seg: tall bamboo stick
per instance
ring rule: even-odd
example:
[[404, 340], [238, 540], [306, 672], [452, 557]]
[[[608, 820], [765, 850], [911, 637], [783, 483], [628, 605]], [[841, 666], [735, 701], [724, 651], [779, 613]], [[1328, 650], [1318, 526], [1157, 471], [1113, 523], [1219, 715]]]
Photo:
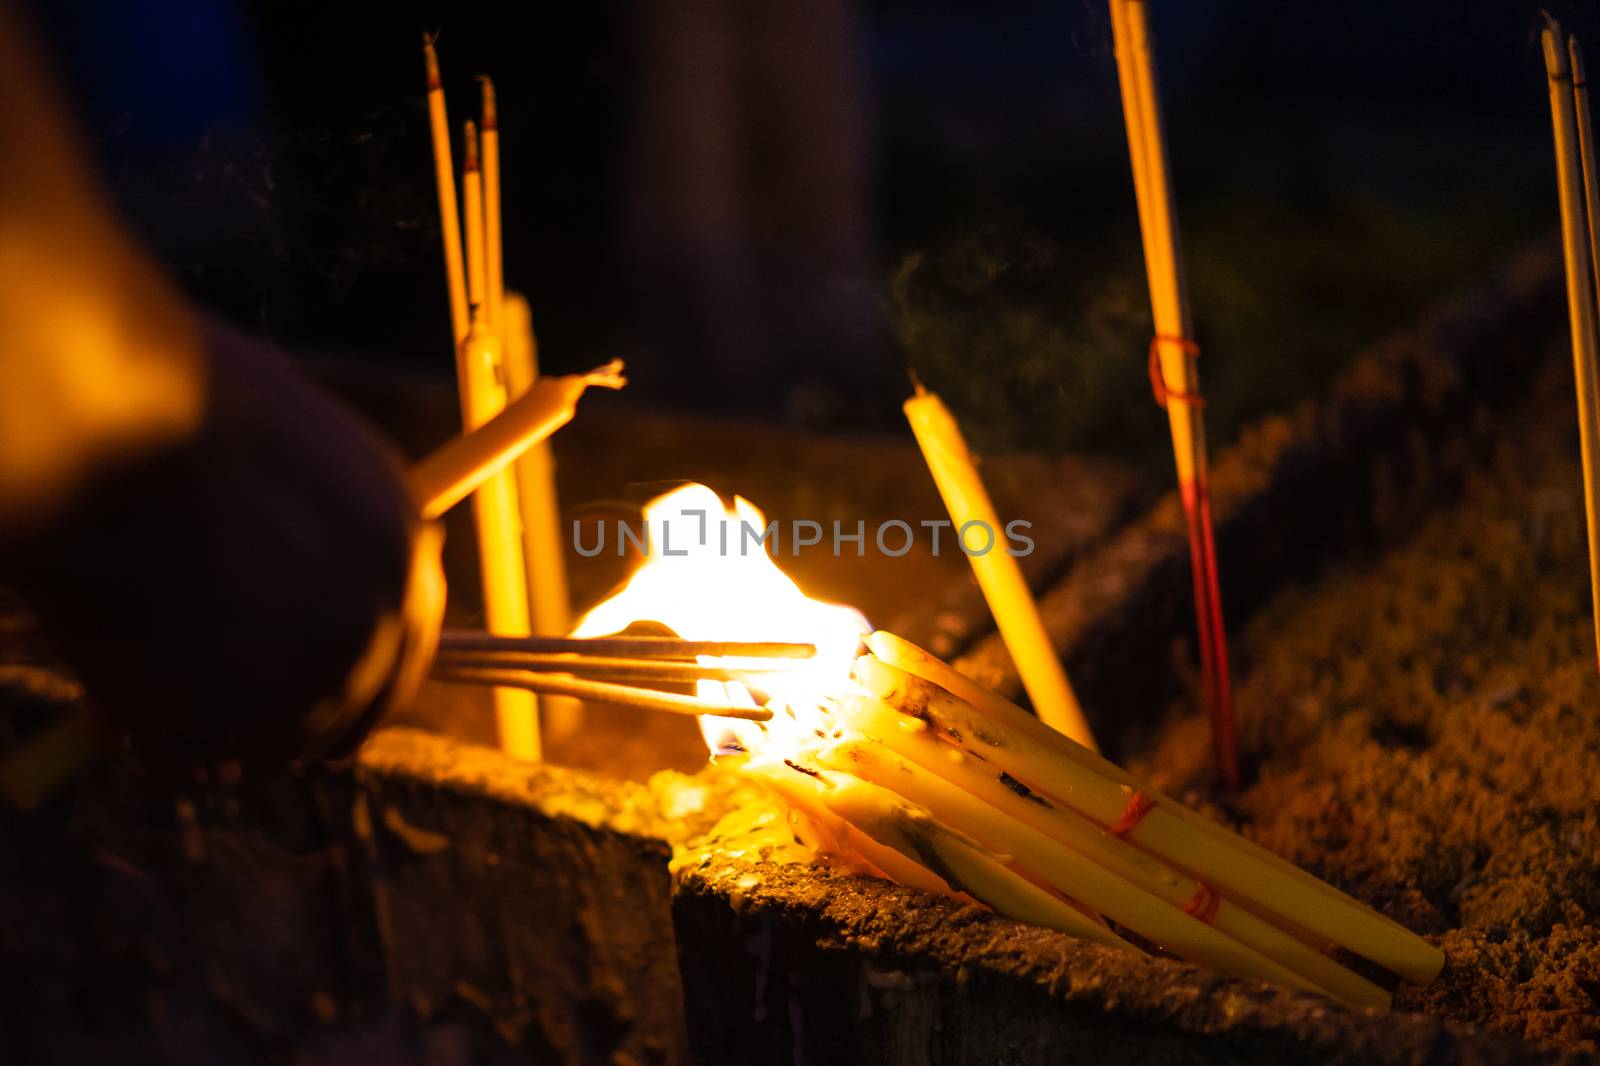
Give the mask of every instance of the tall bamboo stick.
[[1561, 26], [1547, 15], [1542, 37], [1550, 90], [1574, 364], [1589, 550], [1592, 607], [1597, 656], [1600, 660], [1600, 534], [1596, 534], [1600, 511], [1600, 465], [1595, 449], [1600, 446], [1600, 415], [1596, 409], [1600, 379], [1595, 363], [1600, 352], [1600, 320], [1596, 320], [1600, 267], [1595, 258], [1600, 249], [1600, 196], [1587, 88], [1580, 47], [1573, 38], [1563, 50]]
[[1188, 526], [1199, 647], [1212, 723], [1214, 752], [1219, 774], [1231, 786], [1238, 786], [1239, 774], [1230, 677], [1212, 525], [1206, 445], [1192, 325], [1154, 64], [1143, 0], [1110, 0], [1115, 45], [1156, 337], [1151, 348], [1151, 375], [1158, 399], [1167, 410], [1181, 494]]

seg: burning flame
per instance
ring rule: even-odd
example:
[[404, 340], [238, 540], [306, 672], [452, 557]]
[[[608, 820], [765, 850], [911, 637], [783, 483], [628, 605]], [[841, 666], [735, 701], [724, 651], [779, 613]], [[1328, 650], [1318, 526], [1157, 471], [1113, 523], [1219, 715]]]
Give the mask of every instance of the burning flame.
[[587, 613], [574, 628], [574, 636], [598, 636], [620, 632], [636, 622], [655, 621], [688, 640], [801, 642], [816, 645], [816, 655], [797, 671], [795, 660], [771, 661], [701, 657], [701, 663], [759, 671], [764, 666], [784, 671], [761, 676], [755, 684], [764, 702], [742, 682], [697, 681], [697, 696], [722, 703], [764, 705], [778, 712], [766, 725], [708, 715], [698, 720], [712, 752], [737, 749], [759, 753], [787, 733], [784, 750], [794, 750], [802, 736], [810, 739], [829, 700], [850, 690], [850, 668], [870, 627], [856, 609], [811, 599], [770, 558], [762, 538], [767, 526], [764, 514], [746, 499], [736, 496], [732, 508], [706, 485], [687, 484], [654, 500], [645, 507], [647, 558], [619, 591]]

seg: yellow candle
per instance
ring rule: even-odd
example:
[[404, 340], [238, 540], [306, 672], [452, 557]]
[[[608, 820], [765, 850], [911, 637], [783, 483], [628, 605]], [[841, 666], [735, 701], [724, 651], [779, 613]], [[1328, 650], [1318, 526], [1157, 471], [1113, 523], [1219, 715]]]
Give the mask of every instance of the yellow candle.
[[[565, 546], [558, 499], [554, 455], [547, 440], [530, 446], [517, 461], [514, 468], [520, 513], [531, 625], [535, 635], [565, 635], [572, 622], [566, 570]], [[504, 348], [503, 368], [508, 395], [513, 401], [528, 393], [538, 380], [537, 345], [527, 301], [519, 294], [510, 293], [502, 301]], [[576, 701], [553, 696], [540, 700], [545, 730], [553, 739], [571, 735], [581, 727], [581, 705]]]
[[526, 448], [545, 439], [572, 419], [577, 401], [589, 387], [620, 388], [626, 383], [621, 360], [615, 360], [586, 374], [540, 378], [528, 392], [487, 423], [446, 443], [412, 467], [409, 478], [412, 494], [424, 518], [437, 519], [486, 480], [517, 458]]
[[1052, 748], [1091, 772], [1127, 789], [1145, 792], [1192, 829], [1215, 840], [1224, 847], [1240, 850], [1314, 891], [1325, 893], [1334, 906], [1354, 905], [1363, 908], [1372, 919], [1388, 924], [1394, 931], [1409, 937], [1414, 935], [1398, 923], [1365, 906], [1279, 856], [1193, 810], [1142, 781], [1109, 760], [1044, 728], [1024, 710], [905, 639], [884, 631], [876, 631], [865, 641], [876, 659], [931, 683], [1040, 745]]
[[[1430, 982], [1443, 966], [1443, 954], [1409, 931], [1307, 874], [1291, 875], [1256, 846], [1216, 825], [1213, 832], [1197, 831], [1191, 820], [1204, 820], [1150, 789], [1154, 803], [1124, 838], [1272, 920], [1328, 939], [1419, 985]], [[1019, 707], [1004, 715], [987, 714], [931, 683], [867, 655], [857, 662], [856, 679], [871, 693], [897, 709], [927, 722], [933, 731], [981, 752], [983, 757], [1024, 784], [1106, 828], [1122, 820], [1137, 789], [1098, 772], [1089, 761], [1101, 758], [1022, 720], [1030, 718]]]
[[430, 39], [425, 38], [425, 60], [427, 80], [427, 96], [448, 291], [454, 341], [458, 347], [465, 340], [469, 321], [459, 217], [446, 105], [436, 52]]
[[[486, 626], [490, 633], [511, 636], [529, 636], [526, 576], [524, 572], [514, 481], [509, 471], [502, 470], [484, 480], [473, 495], [478, 540]], [[463, 423], [469, 432], [483, 425], [505, 408], [504, 392], [496, 378], [497, 343], [487, 326], [481, 307], [474, 306], [462, 363], [469, 375], [463, 382]], [[514, 757], [533, 761], [542, 754], [534, 694], [521, 689], [495, 688], [494, 697], [501, 748]]]
[[1321, 991], [1315, 985], [1217, 929], [1035, 830], [948, 781], [903, 758], [875, 740], [846, 740], [823, 750], [819, 757], [825, 763], [887, 788], [955, 830], [969, 836], [991, 853], [1004, 854], [1011, 869], [1032, 875], [1064, 895], [1104, 915], [1177, 956], [1229, 974], [1253, 978], [1295, 988]]
[[927, 812], [892, 791], [838, 771], [822, 771], [821, 779], [827, 787], [819, 793], [827, 809], [882, 845], [937, 873], [952, 889], [963, 891], [1007, 917], [1058, 930], [1092, 942], [1137, 953], [1137, 949], [1101, 924], [1007, 868], [980, 845], [940, 823]]
[[[924, 723], [899, 713], [873, 697], [860, 697], [850, 702], [845, 716], [851, 728], [878, 742], [894, 754], [943, 779], [960, 792], [1066, 848], [1176, 908], [1188, 908], [1204, 897], [1205, 886], [1066, 808], [1058, 807], [1038, 793], [1023, 794], [990, 764], [953, 745], [942, 743], [928, 735]], [[1219, 899], [1209, 920], [1212, 927], [1263, 957], [1305, 979], [1308, 985], [1362, 1006], [1387, 1008], [1391, 999], [1387, 992], [1300, 940], [1226, 899]], [[1252, 968], [1246, 975], [1271, 979], [1270, 972]], [[1213, 964], [1227, 964], [1226, 955]], [[1019, 853], [1019, 864], [1029, 865]]]
[[997, 516], [955, 420], [938, 396], [920, 387], [903, 407], [937, 487], [1002, 637], [1041, 722], [1090, 748], [1095, 748], [1093, 737], [1015, 557], [1009, 553], [1007, 535]]

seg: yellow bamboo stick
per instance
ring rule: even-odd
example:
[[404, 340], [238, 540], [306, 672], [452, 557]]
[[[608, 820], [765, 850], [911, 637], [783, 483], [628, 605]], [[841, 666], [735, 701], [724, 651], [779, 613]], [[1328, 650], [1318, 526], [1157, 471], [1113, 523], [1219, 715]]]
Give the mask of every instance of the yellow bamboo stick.
[[886, 788], [997, 855], [1005, 855], [1005, 864], [1020, 873], [1037, 876], [1052, 888], [1107, 917], [1178, 957], [1229, 974], [1257, 979], [1302, 990], [1322, 991], [1309, 981], [1168, 902], [1108, 870], [889, 749], [876, 740], [847, 739], [822, 750], [816, 757], [826, 765]]
[[820, 794], [828, 810], [879, 843], [936, 873], [952, 889], [963, 891], [1007, 917], [1067, 933], [1081, 939], [1135, 953], [1139, 950], [1100, 924], [1009, 869], [982, 846], [945, 825], [895, 792], [839, 771], [821, 771], [821, 779], [827, 787]]
[[1548, 16], [1542, 36], [1550, 90], [1574, 364], [1589, 550], [1592, 608], [1598, 660], [1600, 657], [1600, 513], [1600, 415], [1596, 409], [1600, 376], [1596, 363], [1600, 342], [1596, 286], [1600, 284], [1600, 268], [1593, 259], [1600, 247], [1596, 229], [1600, 222], [1600, 186], [1597, 182], [1593, 133], [1580, 47], [1574, 38], [1562, 49], [1560, 26]]
[[[1333, 888], [1286, 874], [1277, 864], [1257, 856], [1254, 846], [1242, 847], [1237, 834], [1198, 832], [1177, 806], [1155, 795], [1157, 802], [1126, 834], [1126, 839], [1278, 924], [1302, 929], [1348, 949], [1415, 983], [1426, 984], [1436, 977], [1444, 962], [1441, 951]], [[871, 693], [898, 710], [926, 721], [934, 733], [968, 746], [1024, 784], [1106, 828], [1122, 819], [1137, 789], [1095, 771], [1063, 738], [1026, 726], [1012, 717], [987, 714], [938, 686], [868, 655], [857, 662], [856, 679]]]
[[428, 105], [448, 291], [454, 341], [458, 348], [465, 339], [469, 324], [460, 224], [446, 104], [436, 52], [430, 38], [424, 37], [424, 46]]
[[[473, 495], [487, 631], [498, 635], [529, 636], [529, 623], [515, 487], [510, 471], [502, 470], [484, 480]], [[463, 384], [463, 424], [469, 433], [488, 422], [505, 408], [504, 392], [497, 379], [497, 344], [479, 305], [474, 305], [462, 362], [468, 375]], [[501, 749], [514, 757], [532, 761], [541, 758], [541, 745], [534, 694], [521, 689], [500, 687], [493, 690]]]
[[[852, 730], [869, 737], [900, 757], [940, 777], [955, 788], [1102, 867], [1114, 875], [1176, 908], [1194, 907], [1206, 889], [1197, 880], [1172, 869], [1145, 852], [1108, 833], [1085, 818], [1002, 776], [1002, 772], [960, 748], [940, 742], [927, 734], [925, 723], [899, 713], [871, 696], [849, 700], [843, 718]], [[1317, 989], [1359, 1005], [1387, 1009], [1390, 994], [1320, 952], [1225, 898], [1216, 903], [1210, 922], [1217, 931], [1297, 975]], [[1020, 851], [1015, 856], [1019, 866], [1030, 866]], [[974, 832], [994, 849], [1001, 846]]]
[[485, 227], [485, 294], [490, 328], [506, 343], [507, 335], [503, 312], [504, 288], [502, 234], [500, 151], [496, 97], [492, 80], [487, 75], [479, 78], [481, 89], [481, 158]]
[[[1092, 749], [1095, 745], [1093, 735], [1015, 557], [1008, 550], [1009, 541], [953, 416], [937, 395], [917, 385], [916, 394], [905, 402], [904, 410], [972, 569], [1040, 721]], [[968, 528], [975, 528], [988, 544], [980, 553], [984, 540], [967, 543]]]

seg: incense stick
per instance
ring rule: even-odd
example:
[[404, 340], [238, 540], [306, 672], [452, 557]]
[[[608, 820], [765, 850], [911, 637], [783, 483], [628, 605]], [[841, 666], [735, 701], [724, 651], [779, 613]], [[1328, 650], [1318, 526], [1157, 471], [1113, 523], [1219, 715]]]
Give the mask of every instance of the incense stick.
[[601, 637], [597, 638], [545, 637], [510, 638], [476, 631], [444, 630], [440, 638], [441, 653], [468, 650], [505, 650], [541, 654], [582, 654], [640, 659], [692, 659], [698, 656], [747, 659], [810, 659], [817, 650], [811, 643], [698, 641], [666, 637]]
[[698, 680], [734, 681], [765, 674], [792, 673], [806, 668], [806, 659], [785, 660], [786, 666], [769, 663], [746, 669], [670, 659], [563, 654], [530, 653], [513, 650], [469, 650], [447, 649], [436, 658], [436, 667], [465, 668], [503, 668], [545, 673], [556, 673], [600, 679], [620, 679], [663, 682], [688, 682]]
[[491, 327], [505, 345], [507, 337], [503, 315], [504, 288], [498, 119], [495, 92], [492, 80], [487, 76], [480, 76], [481, 100], [480, 158], [483, 199], [485, 280], [485, 300]]
[[[1600, 323], [1597, 319], [1597, 288], [1600, 283], [1596, 230], [1600, 223], [1600, 200], [1587, 88], [1580, 47], [1573, 38], [1563, 50], [1559, 24], [1547, 14], [1542, 39], [1549, 79], [1574, 365], [1589, 551], [1592, 608], [1598, 660], [1600, 656], [1600, 489], [1600, 413], [1596, 409], [1600, 384]], [[1587, 220], [1580, 218], [1586, 206]]]
[[631, 686], [513, 669], [463, 669], [451, 667], [434, 671], [433, 678], [442, 682], [519, 688], [543, 694], [557, 695], [641, 709], [696, 716], [712, 715], [760, 722], [769, 720], [773, 713], [765, 708], [710, 703], [690, 696]]
[[468, 300], [471, 307], [483, 309], [485, 324], [492, 334], [496, 330], [488, 321], [488, 310], [485, 304], [486, 290], [485, 224], [482, 177], [479, 152], [479, 140], [476, 123], [469, 119], [463, 123], [463, 171], [462, 198], [465, 223], [465, 244]]
[[1220, 776], [1231, 786], [1239, 785], [1239, 771], [1226, 640], [1212, 526], [1206, 447], [1191, 317], [1153, 56], [1143, 0], [1111, 0], [1110, 7], [1155, 331], [1150, 352], [1150, 374], [1158, 402], [1167, 409], [1180, 489], [1188, 526], [1200, 656], [1212, 722], [1214, 754]]
[[427, 97], [447, 282], [454, 341], [458, 346], [464, 339], [468, 329], [468, 310], [458, 208], [446, 105], [437, 56], [432, 37], [424, 35], [424, 49], [427, 84]]

